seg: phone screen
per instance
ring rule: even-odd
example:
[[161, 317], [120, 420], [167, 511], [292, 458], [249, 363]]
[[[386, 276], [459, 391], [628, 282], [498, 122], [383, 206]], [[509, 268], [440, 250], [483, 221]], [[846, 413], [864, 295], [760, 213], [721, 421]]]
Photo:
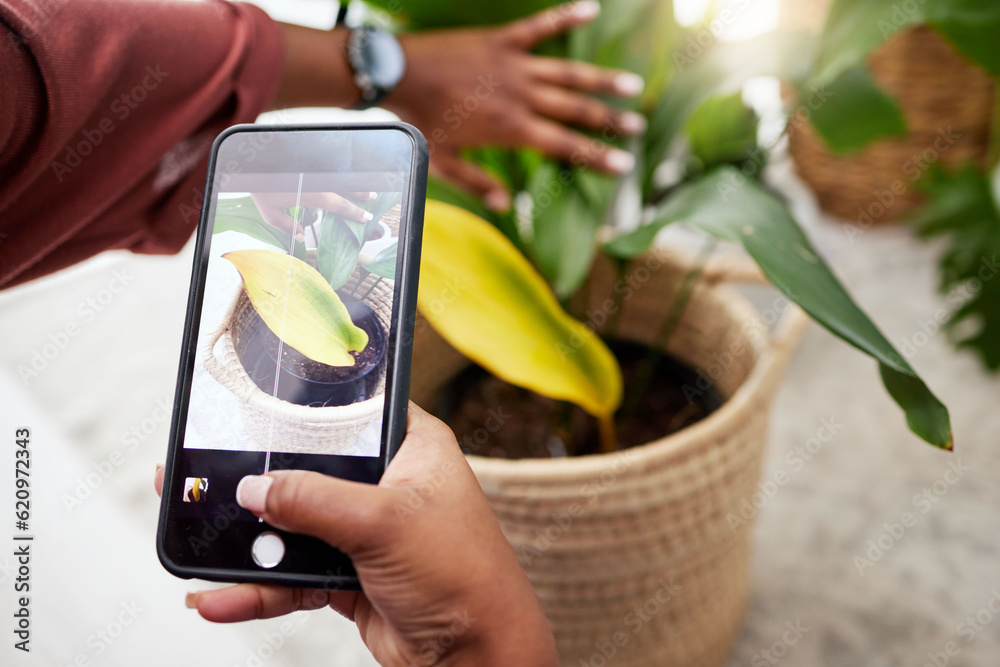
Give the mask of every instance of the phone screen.
[[402, 435], [398, 414], [405, 414], [409, 351], [399, 349], [413, 320], [401, 303], [401, 288], [414, 266], [413, 199], [424, 191], [414, 194], [414, 174], [419, 148], [412, 132], [392, 126], [360, 129], [251, 129], [231, 132], [217, 142], [203, 216], [187, 334], [171, 443], [173, 450], [161, 547], [174, 566], [351, 578], [354, 573], [347, 558], [317, 540], [280, 533], [286, 552], [277, 564], [259, 561], [253, 543], [268, 527], [236, 504], [236, 488], [242, 477], [283, 469], [303, 469], [375, 484]]

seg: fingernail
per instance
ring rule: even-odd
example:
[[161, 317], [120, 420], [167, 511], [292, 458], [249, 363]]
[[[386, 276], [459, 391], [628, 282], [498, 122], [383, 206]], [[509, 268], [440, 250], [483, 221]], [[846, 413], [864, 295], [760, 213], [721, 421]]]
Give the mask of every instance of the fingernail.
[[373, 215], [373, 214], [369, 212], [365, 212], [363, 215], [363, 219], [367, 222], [372, 220], [374, 216]]
[[251, 476], [244, 476], [237, 486], [236, 495], [237, 503], [242, 507], [256, 514], [262, 514], [266, 507], [266, 499], [268, 491], [273, 482], [273, 478], [266, 476]]
[[584, 19], [588, 19], [596, 17], [600, 13], [601, 9], [600, 3], [596, 0], [579, 0], [573, 4], [572, 12], [577, 18]]
[[499, 212], [504, 212], [510, 209], [511, 203], [510, 195], [507, 192], [499, 190], [488, 192], [484, 198], [484, 202], [491, 210]]
[[646, 130], [647, 124], [646, 118], [641, 114], [634, 112], [624, 112], [618, 117], [619, 125], [623, 132], [630, 134], [638, 134]]
[[608, 169], [615, 173], [624, 174], [629, 172], [635, 167], [635, 158], [632, 154], [618, 149], [609, 149], [605, 157], [605, 164]]
[[156, 464], [155, 467], [155, 473], [153, 474], [157, 474], [164, 468], [164, 464]]
[[619, 74], [614, 78], [613, 83], [614, 88], [617, 93], [623, 96], [636, 96], [642, 93], [644, 89], [644, 81], [642, 77], [636, 74], [629, 72]]
[[377, 198], [377, 196], [378, 196], [376, 192], [372, 191], [371, 193], [370, 191], [368, 198], [369, 200], [373, 200]]
[[197, 604], [200, 594], [196, 592], [187, 594], [185, 600], [185, 606], [189, 609], [197, 609]]

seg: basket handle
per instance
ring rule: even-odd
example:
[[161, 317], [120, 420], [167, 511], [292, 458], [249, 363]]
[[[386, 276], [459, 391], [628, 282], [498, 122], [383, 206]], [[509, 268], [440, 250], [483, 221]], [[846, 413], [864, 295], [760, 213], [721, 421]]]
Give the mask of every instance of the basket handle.
[[218, 359], [215, 353], [215, 348], [218, 342], [227, 331], [238, 302], [238, 296], [229, 307], [218, 327], [208, 334], [204, 342], [202, 358], [205, 366], [210, 375], [223, 386], [239, 397], [244, 398], [244, 393], [239, 390], [244, 384], [238, 381], [241, 379], [239, 373], [227, 364]]
[[[769, 352], [762, 361], [763, 385], [768, 395], [776, 390], [798, 342], [811, 321], [801, 308], [790, 301], [789, 305], [769, 337]], [[733, 283], [767, 286], [771, 286], [770, 282], [755, 263], [744, 252], [728, 251], [714, 254], [707, 262], [702, 272], [702, 279], [709, 285]]]

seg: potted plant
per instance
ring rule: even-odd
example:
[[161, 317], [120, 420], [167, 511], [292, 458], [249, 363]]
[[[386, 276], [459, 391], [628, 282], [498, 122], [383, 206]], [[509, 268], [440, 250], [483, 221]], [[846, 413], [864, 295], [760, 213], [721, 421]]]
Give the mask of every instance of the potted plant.
[[950, 244], [940, 258], [940, 287], [953, 311], [937, 313], [934, 324], [949, 330], [959, 346], [974, 350], [988, 369], [1000, 370], [1000, 282], [992, 280], [1000, 270], [995, 259], [1000, 249], [1000, 220], [996, 172], [1000, 151], [1000, 105], [996, 104], [1000, 71], [1000, 44], [995, 37], [1000, 21], [1000, 6], [986, 0], [908, 4], [839, 0], [830, 7], [805, 86], [826, 86], [841, 102], [813, 115], [810, 122], [794, 126], [789, 143], [800, 174], [816, 192], [822, 207], [847, 219], [844, 232], [853, 240], [877, 222], [900, 219], [910, 222], [923, 238], [948, 237]]
[[[1000, 7], [988, 0], [942, 1], [903, 3], [863, 0], [838, 0], [829, 7], [809, 74], [798, 84], [808, 89], [820, 87], [828, 91], [831, 100], [805, 122], [790, 128], [790, 149], [801, 177], [811, 186], [824, 210], [854, 221], [849, 233], [858, 233], [877, 223], [900, 219], [924, 202], [919, 182], [932, 166], [961, 167], [970, 162], [984, 168], [994, 164], [1000, 148], [997, 137], [996, 77], [1000, 76], [1000, 50], [994, 37], [1000, 24]], [[816, 2], [796, 3], [795, 11], [808, 11]]]
[[[282, 451], [335, 454], [381, 416], [398, 231], [400, 193], [374, 194], [366, 203], [368, 220], [359, 223], [315, 207], [293, 207], [285, 211], [302, 231], [300, 240], [266, 222], [253, 196], [222, 197], [217, 208], [213, 234], [234, 232], [272, 248], [241, 248], [221, 254], [238, 272], [241, 282], [219, 327], [208, 338], [201, 355], [208, 373], [238, 397], [242, 420], [252, 438], [263, 446]], [[272, 418], [282, 422], [288, 435], [279, 443], [271, 442]], [[380, 247], [374, 255], [366, 254], [374, 244]]]
[[[743, 43], [699, 45], [698, 38], [711, 33], [709, 23], [684, 29], [676, 23], [671, 2], [636, 0], [606, 11], [593, 23], [544, 49], [642, 74], [648, 86], [635, 108], [648, 118], [648, 131], [635, 143], [617, 142], [637, 155], [637, 172], [621, 182], [523, 151], [478, 150], [468, 155], [508, 183], [516, 210], [499, 215], [439, 183], [431, 183], [426, 213], [417, 328], [411, 394], [417, 402], [448, 417], [553, 626], [564, 665], [722, 665], [740, 632], [747, 596], [753, 506], [774, 389], [802, 321], [794, 302], [819, 323], [877, 361], [883, 381], [917, 436], [946, 450], [953, 445], [947, 410], [847, 294], [791, 216], [786, 203], [760, 180], [767, 153], [757, 143], [757, 118], [735, 93], [752, 76], [783, 75], [800, 81], [808, 71], [808, 38], [784, 34]], [[752, 274], [709, 258], [718, 241], [742, 246], [782, 296], [761, 314], [724, 284], [727, 276]], [[424, 28], [470, 22], [480, 16], [478, 5], [414, 0], [405, 4], [404, 24]], [[655, 236], [664, 226], [681, 221], [709, 235], [695, 257], [654, 247]], [[511, 20], [549, 3], [527, 2], [489, 6], [489, 21]], [[675, 179], [661, 165], [673, 161]], [[773, 335], [766, 325], [781, 321]]]

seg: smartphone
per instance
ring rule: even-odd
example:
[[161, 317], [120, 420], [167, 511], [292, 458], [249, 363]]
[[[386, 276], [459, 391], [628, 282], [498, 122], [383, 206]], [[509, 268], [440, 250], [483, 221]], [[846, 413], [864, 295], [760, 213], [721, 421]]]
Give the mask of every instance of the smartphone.
[[219, 136], [212, 147], [199, 227], [173, 413], [157, 537], [158, 556], [166, 569], [177, 576], [218, 581], [261, 582], [345, 590], [358, 589], [357, 575], [348, 557], [318, 539], [284, 532], [263, 522], [236, 504], [236, 488], [242, 477], [284, 469], [308, 470], [375, 485], [404, 438], [428, 158], [427, 144], [418, 130], [402, 122], [330, 126], [234, 126]]

